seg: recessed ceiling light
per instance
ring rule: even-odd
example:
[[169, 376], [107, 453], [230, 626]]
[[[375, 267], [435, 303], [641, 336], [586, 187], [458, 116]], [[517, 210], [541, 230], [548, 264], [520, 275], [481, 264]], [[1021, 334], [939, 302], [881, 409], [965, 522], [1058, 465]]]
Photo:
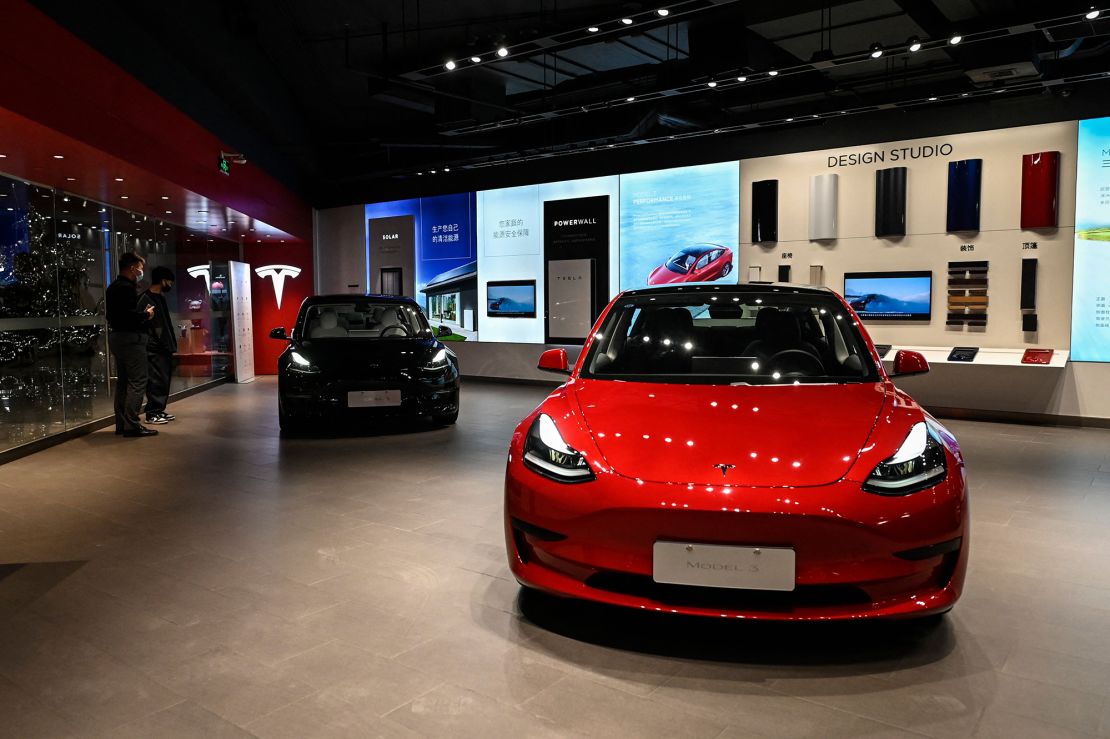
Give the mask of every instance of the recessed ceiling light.
[[628, 97], [627, 99], [626, 97], [626, 102], [633, 102], [635, 101], [635, 97]]
[[161, 199], [164, 200], [169, 200], [169, 196], [161, 196]]
[[445, 172], [449, 172], [450, 170], [450, 168], [448, 167], [444, 167], [443, 170]]
[[430, 173], [434, 174], [438, 171], [434, 169], [433, 169], [429, 171], [431, 172]]
[[955, 45], [959, 44], [963, 39], [962, 34], [953, 34], [949, 39], [949, 44]]
[[592, 26], [587, 28], [588, 32], [592, 33], [596, 33], [600, 31], [599, 27], [596, 26]]
[[498, 48], [496, 53], [498, 57], [506, 57], [509, 53], [508, 49], [503, 46]]
[[936, 101], [938, 98], [934, 96], [928, 98], [929, 101]]
[[1100, 16], [1100, 12], [1097, 8], [1093, 7], [1084, 15], [1087, 20], [1094, 20]]
[[716, 87], [718, 83], [714, 81], [707, 82], [707, 86], [711, 88], [715, 88]]
[[476, 64], [481, 62], [481, 58], [478, 56], [472, 56], [470, 59], [471, 62]]
[[741, 76], [737, 77], [737, 82], [745, 82], [747, 81], [747, 77], [745, 76]]
[[65, 177], [66, 181], [71, 181], [69, 182], [76, 181], [76, 178], [70, 177]]
[[879, 58], [883, 55], [884, 51], [881, 45], [877, 43], [873, 43], [870, 47], [870, 54], [871, 58], [875, 59]]
[[0, 154], [0, 158], [7, 158], [7, 155], [5, 154]]
[[121, 199], [128, 199], [129, 196], [125, 195], [121, 195]]
[[780, 73], [776, 70], [769, 70], [767, 74], [772, 77], [776, 76]]
[[124, 180], [125, 179], [121, 177], [117, 177], [115, 178], [114, 178], [116, 182], [123, 182]]
[[969, 93], [963, 93], [962, 92], [961, 97], [965, 97], [969, 96]]
[[910, 52], [917, 52], [922, 48], [922, 44], [919, 38], [915, 36], [908, 40], [908, 48]]
[[661, 8], [656, 11], [659, 16], [664, 17], [668, 16], [669, 14], [669, 10], [665, 8]]
[[786, 122], [791, 122], [795, 119], [792, 117], [786, 119], [785, 118]]
[[452, 60], [448, 60], [445, 64], [445, 68], [449, 71], [453, 71], [456, 67], [456, 63]]
[[64, 159], [64, 155], [56, 154], [52, 156], [54, 157], [53, 158], [61, 160], [62, 159]]
[[166, 210], [165, 213], [168, 214], [172, 214], [172, 211], [170, 210]]
[[621, 23], [625, 25], [631, 25], [634, 21], [630, 18], [621, 18]]

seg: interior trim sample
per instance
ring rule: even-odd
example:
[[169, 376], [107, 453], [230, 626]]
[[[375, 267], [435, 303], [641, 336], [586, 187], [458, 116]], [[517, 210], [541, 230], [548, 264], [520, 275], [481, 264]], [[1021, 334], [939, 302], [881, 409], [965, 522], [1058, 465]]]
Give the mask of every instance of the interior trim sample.
[[946, 326], [985, 326], [987, 321], [987, 309], [989, 304], [988, 291], [988, 261], [961, 261], [948, 263], [948, 293]]
[[824, 274], [823, 265], [810, 265], [809, 272], [809, 284], [815, 286], [824, 286]]
[[791, 282], [791, 265], [779, 265], [778, 270], [778, 282]]
[[968, 159], [949, 162], [947, 202], [947, 232], [970, 232], [979, 231], [980, 227], [981, 182], [982, 178], [982, 159]]
[[1036, 289], [1037, 267], [1038, 260], [1035, 258], [1023, 258], [1022, 265], [1020, 295], [1020, 306], [1021, 310], [1036, 310]]
[[814, 241], [837, 239], [837, 213], [838, 175], [833, 173], [810, 176], [809, 228], [809, 240]]
[[777, 226], [778, 204], [778, 180], [752, 181], [752, 243], [776, 242], [778, 238]]
[[762, 279], [762, 269], [760, 265], [750, 265], [748, 273], [748, 282], [760, 282]]
[[893, 167], [876, 170], [875, 231], [875, 237], [897, 237], [906, 235], [907, 167]]
[[1022, 162], [1021, 213], [1021, 229], [1052, 228], [1058, 227], [1058, 191], [1060, 151], [1047, 151], [1024, 155]]

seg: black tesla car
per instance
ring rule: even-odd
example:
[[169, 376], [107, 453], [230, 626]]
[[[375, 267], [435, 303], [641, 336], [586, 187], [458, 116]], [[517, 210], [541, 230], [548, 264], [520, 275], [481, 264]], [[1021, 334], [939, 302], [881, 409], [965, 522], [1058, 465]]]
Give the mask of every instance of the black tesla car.
[[436, 423], [454, 424], [459, 412], [459, 383], [458, 357], [436, 337], [451, 334], [445, 326], [433, 331], [417, 302], [407, 297], [332, 295], [307, 298], [302, 305], [291, 335], [282, 327], [271, 330], [270, 337], [288, 342], [288, 348], [279, 356], [279, 421], [283, 431], [297, 431], [314, 422], [375, 421], [388, 418], [430, 416]]

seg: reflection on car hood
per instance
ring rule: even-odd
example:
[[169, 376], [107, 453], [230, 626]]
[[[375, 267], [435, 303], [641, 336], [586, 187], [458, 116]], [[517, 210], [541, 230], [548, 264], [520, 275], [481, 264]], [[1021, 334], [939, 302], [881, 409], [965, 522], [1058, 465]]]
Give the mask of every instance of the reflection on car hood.
[[870, 435], [886, 398], [881, 384], [756, 386], [684, 385], [578, 379], [573, 385], [582, 415], [605, 460], [620, 474], [646, 481], [745, 486], [811, 486], [832, 483], [846, 474]]

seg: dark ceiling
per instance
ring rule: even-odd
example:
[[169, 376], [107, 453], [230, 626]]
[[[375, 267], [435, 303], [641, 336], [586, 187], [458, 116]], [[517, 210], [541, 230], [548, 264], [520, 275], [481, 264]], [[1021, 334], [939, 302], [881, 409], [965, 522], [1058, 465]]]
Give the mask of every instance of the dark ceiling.
[[[1005, 99], [1061, 99], [1079, 91], [1090, 100], [1110, 100], [1110, 44], [1110, 8], [1092, 22], [1084, 17], [1090, 5], [1006, 0], [858, 0], [847, 2], [796, 0], [676, 0], [667, 4], [573, 0], [399, 0], [372, 2], [349, 0], [199, 0], [171, 3], [128, 0], [76, 3], [65, 0], [34, 0], [40, 8], [317, 206], [359, 202], [420, 186], [449, 167], [454, 178], [501, 164], [519, 172], [537, 161], [631, 147], [631, 161], [655, 144], [797, 126], [846, 126], [838, 116], [864, 116], [881, 123], [890, 111], [938, 106], [953, 118]], [[907, 45], [914, 36], [925, 44], [914, 53]], [[872, 59], [871, 46], [878, 43], [885, 53]], [[957, 46], [948, 41], [955, 32], [964, 37]]]

